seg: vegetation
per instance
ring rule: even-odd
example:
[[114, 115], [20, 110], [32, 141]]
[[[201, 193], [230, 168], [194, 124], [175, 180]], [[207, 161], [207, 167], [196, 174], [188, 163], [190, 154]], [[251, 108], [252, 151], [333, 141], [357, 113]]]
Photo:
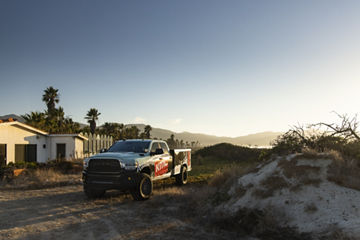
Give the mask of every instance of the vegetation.
[[42, 101], [43, 101], [46, 103], [47, 107], [47, 112], [49, 117], [51, 118], [55, 117], [56, 113], [54, 112], [56, 111], [55, 104], [58, 103], [59, 103], [59, 98], [58, 89], [56, 89], [51, 86], [44, 90], [44, 93], [42, 97]]
[[144, 129], [144, 131], [145, 132], [141, 133], [140, 138], [145, 139], [149, 139], [151, 138], [151, 134], [150, 133], [152, 129], [153, 128], [149, 125], [146, 125]]
[[[359, 135], [357, 130], [358, 124], [356, 117], [350, 118], [346, 115], [338, 115], [341, 121], [337, 124], [322, 123], [312, 124], [306, 127], [294, 127], [286, 133], [279, 137], [273, 144], [272, 154], [283, 155], [294, 153], [302, 153], [301, 157], [314, 159], [323, 158], [331, 159], [332, 161], [328, 169], [328, 180], [332, 181], [342, 186], [360, 190], [360, 142]], [[287, 169], [293, 172], [296, 170], [296, 172], [301, 174], [297, 166], [288, 166]], [[316, 184], [316, 182], [310, 180], [311, 184]]]
[[101, 115], [101, 114], [97, 109], [93, 108], [91, 108], [88, 112], [85, 118], [86, 120], [87, 118], [89, 125], [90, 123], [90, 131], [93, 135], [95, 133], [96, 127], [96, 122], [98, 119], [99, 115]]
[[190, 174], [190, 180], [197, 181], [207, 181], [214, 176], [216, 180], [217, 179], [225, 174], [230, 179], [234, 179], [229, 175], [233, 176], [234, 175], [239, 176], [252, 169], [264, 160], [262, 156], [270, 150], [264, 149], [255, 149], [246, 147], [238, 146], [226, 143], [222, 143], [212, 146], [206, 147], [196, 151], [192, 156], [192, 170]]
[[350, 158], [360, 162], [360, 142], [357, 130], [358, 123], [355, 117], [351, 119], [346, 115], [338, 115], [341, 120], [341, 124], [336, 124], [320, 123], [308, 125], [306, 128], [301, 126], [295, 127], [279, 137], [274, 141], [273, 146], [272, 153], [283, 155], [293, 153], [298, 153], [302, 152], [306, 149], [311, 149], [317, 152], [327, 152], [331, 150], [339, 152], [344, 158]]
[[28, 124], [34, 127], [50, 133], [80, 133], [80, 125], [72, 120], [70, 117], [65, 117], [65, 113], [63, 107], [56, 108], [56, 104], [60, 102], [58, 90], [52, 87], [48, 87], [44, 92], [42, 99], [45, 103], [48, 109], [44, 112], [31, 112], [27, 114], [22, 115], [26, 122]]
[[[70, 117], [66, 117], [64, 110], [60, 105], [57, 109], [56, 104], [60, 103], [60, 97], [59, 90], [51, 86], [44, 90], [44, 94], [42, 96], [42, 100], [47, 105], [47, 110], [43, 112], [38, 112], [38, 111], [27, 113], [21, 116], [25, 119], [26, 123], [34, 127], [53, 134], [75, 133], [86, 132], [94, 134], [102, 134], [112, 136], [114, 140], [127, 139], [135, 139], [139, 138], [144, 139], [150, 139], [152, 128], [150, 125], [146, 125], [143, 132], [140, 132], [140, 129], [135, 126], [126, 127], [121, 123], [115, 123], [105, 122], [104, 126], [97, 127], [96, 122], [101, 114], [97, 108], [90, 108], [85, 117], [89, 125], [81, 129], [79, 124], [73, 121]], [[174, 135], [172, 135], [167, 141], [171, 149], [172, 148], [199, 148], [200, 143], [194, 141], [190, 143], [182, 140], [175, 139]]]
[[[152, 128], [150, 125], [146, 125], [144, 130], [145, 131], [140, 133], [140, 130], [135, 126], [127, 127], [126, 128], [124, 124], [120, 123], [115, 123], [105, 122], [102, 126], [97, 128], [94, 133], [107, 135], [112, 136], [115, 141], [117, 140], [124, 139], [136, 139], [140, 138], [145, 139], [150, 139], [151, 137], [151, 132]], [[90, 132], [90, 129], [83, 129], [83, 132]]]
[[170, 139], [169, 137], [166, 141], [170, 149], [181, 148], [190, 148], [194, 150], [195, 149], [199, 149], [200, 147], [200, 143], [197, 141], [193, 141], [190, 143], [186, 141], [185, 143], [183, 140], [181, 140], [175, 139], [175, 135], [173, 134], [171, 134]]
[[[71, 161], [51, 161], [46, 163], [28, 162], [22, 162], [10, 163], [6, 166], [0, 168], [0, 187], [15, 188], [26, 188], [24, 189], [33, 188], [40, 188], [64, 185], [75, 184], [79, 184], [79, 175], [82, 170], [82, 159]], [[21, 170], [16, 174], [15, 174], [17, 170]]]

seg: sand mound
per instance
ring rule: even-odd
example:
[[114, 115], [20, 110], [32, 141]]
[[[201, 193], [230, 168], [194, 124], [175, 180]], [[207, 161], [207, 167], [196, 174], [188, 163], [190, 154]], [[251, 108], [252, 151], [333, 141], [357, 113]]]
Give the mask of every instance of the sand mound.
[[328, 168], [333, 160], [321, 155], [316, 159], [308, 159], [299, 154], [297, 155], [291, 155], [285, 158], [279, 158], [238, 179], [237, 183], [232, 186], [228, 192], [232, 198], [224, 204], [218, 206], [217, 210], [225, 211], [231, 214], [242, 208], [258, 209], [270, 211], [275, 219], [283, 226], [295, 227], [301, 232], [309, 232], [322, 234], [331, 230], [339, 229], [351, 236], [360, 236], [360, 191], [340, 186], [328, 180]]

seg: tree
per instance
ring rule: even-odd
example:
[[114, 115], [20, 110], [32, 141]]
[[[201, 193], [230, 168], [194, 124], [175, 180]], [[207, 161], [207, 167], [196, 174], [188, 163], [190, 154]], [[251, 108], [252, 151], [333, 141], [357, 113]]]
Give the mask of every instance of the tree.
[[48, 115], [51, 119], [52, 118], [55, 112], [55, 104], [58, 103], [59, 103], [59, 98], [58, 89], [56, 89], [51, 86], [44, 90], [44, 93], [42, 97], [42, 101], [46, 102]]
[[90, 124], [91, 133], [94, 134], [96, 129], [96, 121], [97, 121], [100, 114], [101, 114], [97, 109], [93, 108], [91, 108], [88, 112], [85, 118], [86, 119], [87, 119], [89, 124]]
[[105, 122], [104, 125], [101, 126], [100, 133], [103, 134], [111, 136], [115, 139], [113, 140], [118, 140], [123, 138], [123, 133], [122, 133], [124, 126], [121, 122], [121, 124], [117, 123], [113, 123]]
[[152, 129], [153, 128], [149, 125], [146, 125], [144, 129], [144, 132], [145, 138], [150, 139], [151, 136], [150, 133]]
[[335, 112], [334, 112], [341, 120], [341, 124], [331, 123], [327, 123], [321, 122], [316, 124], [312, 124], [308, 126], [311, 127], [326, 127], [325, 131], [331, 135], [329, 136], [337, 136], [342, 137], [346, 140], [351, 140], [349, 141], [355, 140], [359, 141], [360, 140], [360, 136], [358, 132], [358, 125], [359, 123], [357, 119], [357, 115], [351, 118], [346, 114], [341, 115]]
[[53, 87], [48, 87], [44, 92], [42, 99], [47, 105], [47, 109], [44, 113], [42, 112], [30, 112], [30, 114], [26, 114], [22, 115], [26, 122], [28, 124], [34, 127], [41, 129], [50, 133], [76, 133], [80, 132], [80, 124], [76, 123], [69, 117], [65, 117], [65, 113], [63, 107], [56, 108], [55, 104], [59, 102], [59, 98], [58, 89], [54, 89]]
[[36, 128], [43, 129], [45, 128], [46, 122], [46, 116], [44, 113], [40, 112], [30, 112], [30, 114], [25, 114], [20, 116], [23, 117], [25, 119], [26, 123]]
[[174, 134], [171, 134], [170, 139], [169, 137], [166, 141], [169, 147], [169, 148], [173, 149], [177, 147], [177, 145], [175, 141], [175, 137]]
[[135, 126], [131, 126], [133, 127], [128, 127], [123, 129], [122, 133], [122, 137], [126, 139], [134, 139], [139, 138], [139, 134], [140, 130]]

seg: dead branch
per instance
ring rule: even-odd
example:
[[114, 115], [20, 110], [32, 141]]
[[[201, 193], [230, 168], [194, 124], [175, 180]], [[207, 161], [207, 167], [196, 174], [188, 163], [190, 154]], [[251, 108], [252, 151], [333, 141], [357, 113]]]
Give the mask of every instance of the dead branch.
[[352, 140], [357, 139], [355, 140], [360, 140], [360, 137], [357, 130], [358, 126], [357, 115], [356, 115], [352, 118], [351, 118], [346, 114], [341, 115], [335, 112], [334, 112], [341, 120], [341, 124], [330, 123], [332, 124], [321, 122], [315, 124], [311, 124], [310, 127], [318, 127], [320, 128], [325, 126], [330, 133], [330, 136], [339, 136], [344, 138], [348, 140]]

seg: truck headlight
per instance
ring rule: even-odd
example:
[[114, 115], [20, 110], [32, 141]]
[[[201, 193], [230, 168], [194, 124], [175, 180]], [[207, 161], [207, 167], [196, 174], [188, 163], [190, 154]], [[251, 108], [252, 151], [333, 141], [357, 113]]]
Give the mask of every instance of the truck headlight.
[[130, 163], [125, 165], [125, 169], [128, 170], [136, 170], [139, 164], [137, 163], [139, 162], [133, 162], [135, 163]]
[[89, 161], [90, 159], [89, 158], [85, 158], [83, 162], [83, 168], [84, 170], [88, 168]]

